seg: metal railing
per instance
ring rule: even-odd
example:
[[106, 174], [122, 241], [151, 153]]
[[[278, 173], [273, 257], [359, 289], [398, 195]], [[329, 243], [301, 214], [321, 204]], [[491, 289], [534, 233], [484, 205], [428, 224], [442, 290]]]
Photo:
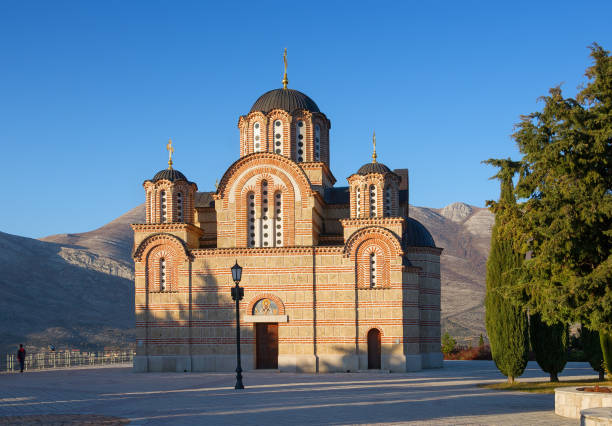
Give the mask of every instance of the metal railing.
[[[88, 366], [105, 366], [114, 364], [127, 363], [133, 362], [134, 351], [81, 352], [65, 350], [67, 351], [62, 351], [44, 352], [32, 354], [27, 354], [25, 360], [24, 371], [29, 370], [37, 370], [57, 368], [66, 368]], [[16, 372], [20, 371], [20, 365], [16, 354], [7, 354], [0, 359], [0, 372]]]

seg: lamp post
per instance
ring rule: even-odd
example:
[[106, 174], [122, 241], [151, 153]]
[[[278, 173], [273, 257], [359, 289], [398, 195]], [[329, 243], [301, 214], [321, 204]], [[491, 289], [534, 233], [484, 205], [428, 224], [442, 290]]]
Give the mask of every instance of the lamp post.
[[235, 389], [245, 389], [242, 380], [241, 356], [240, 347], [240, 327], [239, 304], [240, 300], [242, 300], [244, 296], [244, 288], [239, 287], [239, 282], [241, 281], [242, 269], [236, 261], [235, 265], [231, 268], [232, 276], [236, 286], [231, 289], [232, 298], [236, 303], [236, 337], [237, 353], [236, 382]]

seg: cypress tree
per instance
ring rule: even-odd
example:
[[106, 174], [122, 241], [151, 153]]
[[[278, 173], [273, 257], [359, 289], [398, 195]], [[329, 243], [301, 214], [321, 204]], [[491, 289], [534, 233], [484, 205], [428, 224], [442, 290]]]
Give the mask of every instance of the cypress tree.
[[604, 375], [605, 371], [603, 361], [602, 346], [600, 342], [600, 337], [598, 331], [593, 331], [582, 325], [580, 337], [586, 358], [594, 370], [598, 372], [600, 381], [604, 380]]
[[568, 354], [569, 328], [567, 325], [559, 322], [549, 325], [542, 321], [540, 314], [535, 314], [530, 317], [530, 334], [532, 347], [535, 353], [537, 363], [543, 371], [549, 373], [551, 382], [558, 382], [558, 374], [562, 372], [567, 362]]
[[600, 342], [603, 355], [604, 362], [604, 366], [607, 371], [608, 375], [612, 375], [612, 334], [605, 333], [600, 330]]
[[521, 255], [514, 250], [511, 239], [503, 231], [504, 217], [516, 205], [513, 193], [512, 177], [514, 173], [515, 163], [508, 160], [490, 160], [486, 162], [502, 168], [496, 177], [501, 180], [501, 194], [499, 203], [488, 203], [496, 214], [495, 223], [492, 231], [491, 248], [487, 263], [485, 307], [485, 321], [493, 359], [500, 372], [509, 378], [507, 382], [511, 383], [524, 372], [528, 359], [528, 331], [527, 316], [518, 305], [504, 296], [504, 287], [514, 284], [518, 276], [518, 271], [522, 262]]

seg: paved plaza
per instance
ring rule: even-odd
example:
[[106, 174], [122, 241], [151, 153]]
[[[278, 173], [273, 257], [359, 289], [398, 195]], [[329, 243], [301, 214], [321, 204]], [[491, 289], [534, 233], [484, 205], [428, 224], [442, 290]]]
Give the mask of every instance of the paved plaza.
[[[244, 382], [246, 389], [239, 391], [233, 389], [234, 375], [222, 373], [133, 373], [130, 367], [41, 371], [0, 375], [0, 424], [15, 424], [19, 419], [56, 418], [60, 415], [97, 415], [99, 419], [114, 417], [136, 424], [156, 425], [161, 424], [183, 425], [204, 424], [252, 425], [287, 424], [450, 424], [577, 425], [579, 421], [562, 418], [554, 414], [554, 395], [495, 391], [478, 388], [476, 384], [504, 380], [491, 361], [444, 361], [444, 368], [413, 373], [387, 374], [382, 373], [296, 374], [269, 372], [246, 372]], [[560, 378], [596, 377], [587, 363], [569, 363]], [[535, 362], [530, 362], [522, 380], [548, 380], [546, 376]]]

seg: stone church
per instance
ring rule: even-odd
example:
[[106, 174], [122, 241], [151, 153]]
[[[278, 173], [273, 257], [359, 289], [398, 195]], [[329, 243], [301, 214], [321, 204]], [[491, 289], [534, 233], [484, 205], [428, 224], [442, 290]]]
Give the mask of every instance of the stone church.
[[135, 298], [137, 348], [134, 371], [232, 371], [236, 368], [235, 303], [231, 297], [232, 277], [230, 268], [237, 262], [243, 268], [241, 285], [245, 297], [240, 303], [242, 365], [244, 369], [274, 369], [291, 372], [351, 372], [374, 369], [402, 372], [443, 366], [440, 350], [440, 251], [427, 229], [409, 215], [409, 192], [408, 169], [392, 169], [377, 161], [374, 144], [373, 158], [347, 178], [348, 186], [335, 186], [336, 180], [330, 168], [330, 120], [309, 96], [287, 87], [286, 69], [282, 87], [263, 94], [238, 121], [240, 157], [225, 171], [215, 192], [199, 192], [197, 185], [173, 167], [171, 142], [169, 166], [143, 183], [146, 197], [146, 223], [134, 224]]

